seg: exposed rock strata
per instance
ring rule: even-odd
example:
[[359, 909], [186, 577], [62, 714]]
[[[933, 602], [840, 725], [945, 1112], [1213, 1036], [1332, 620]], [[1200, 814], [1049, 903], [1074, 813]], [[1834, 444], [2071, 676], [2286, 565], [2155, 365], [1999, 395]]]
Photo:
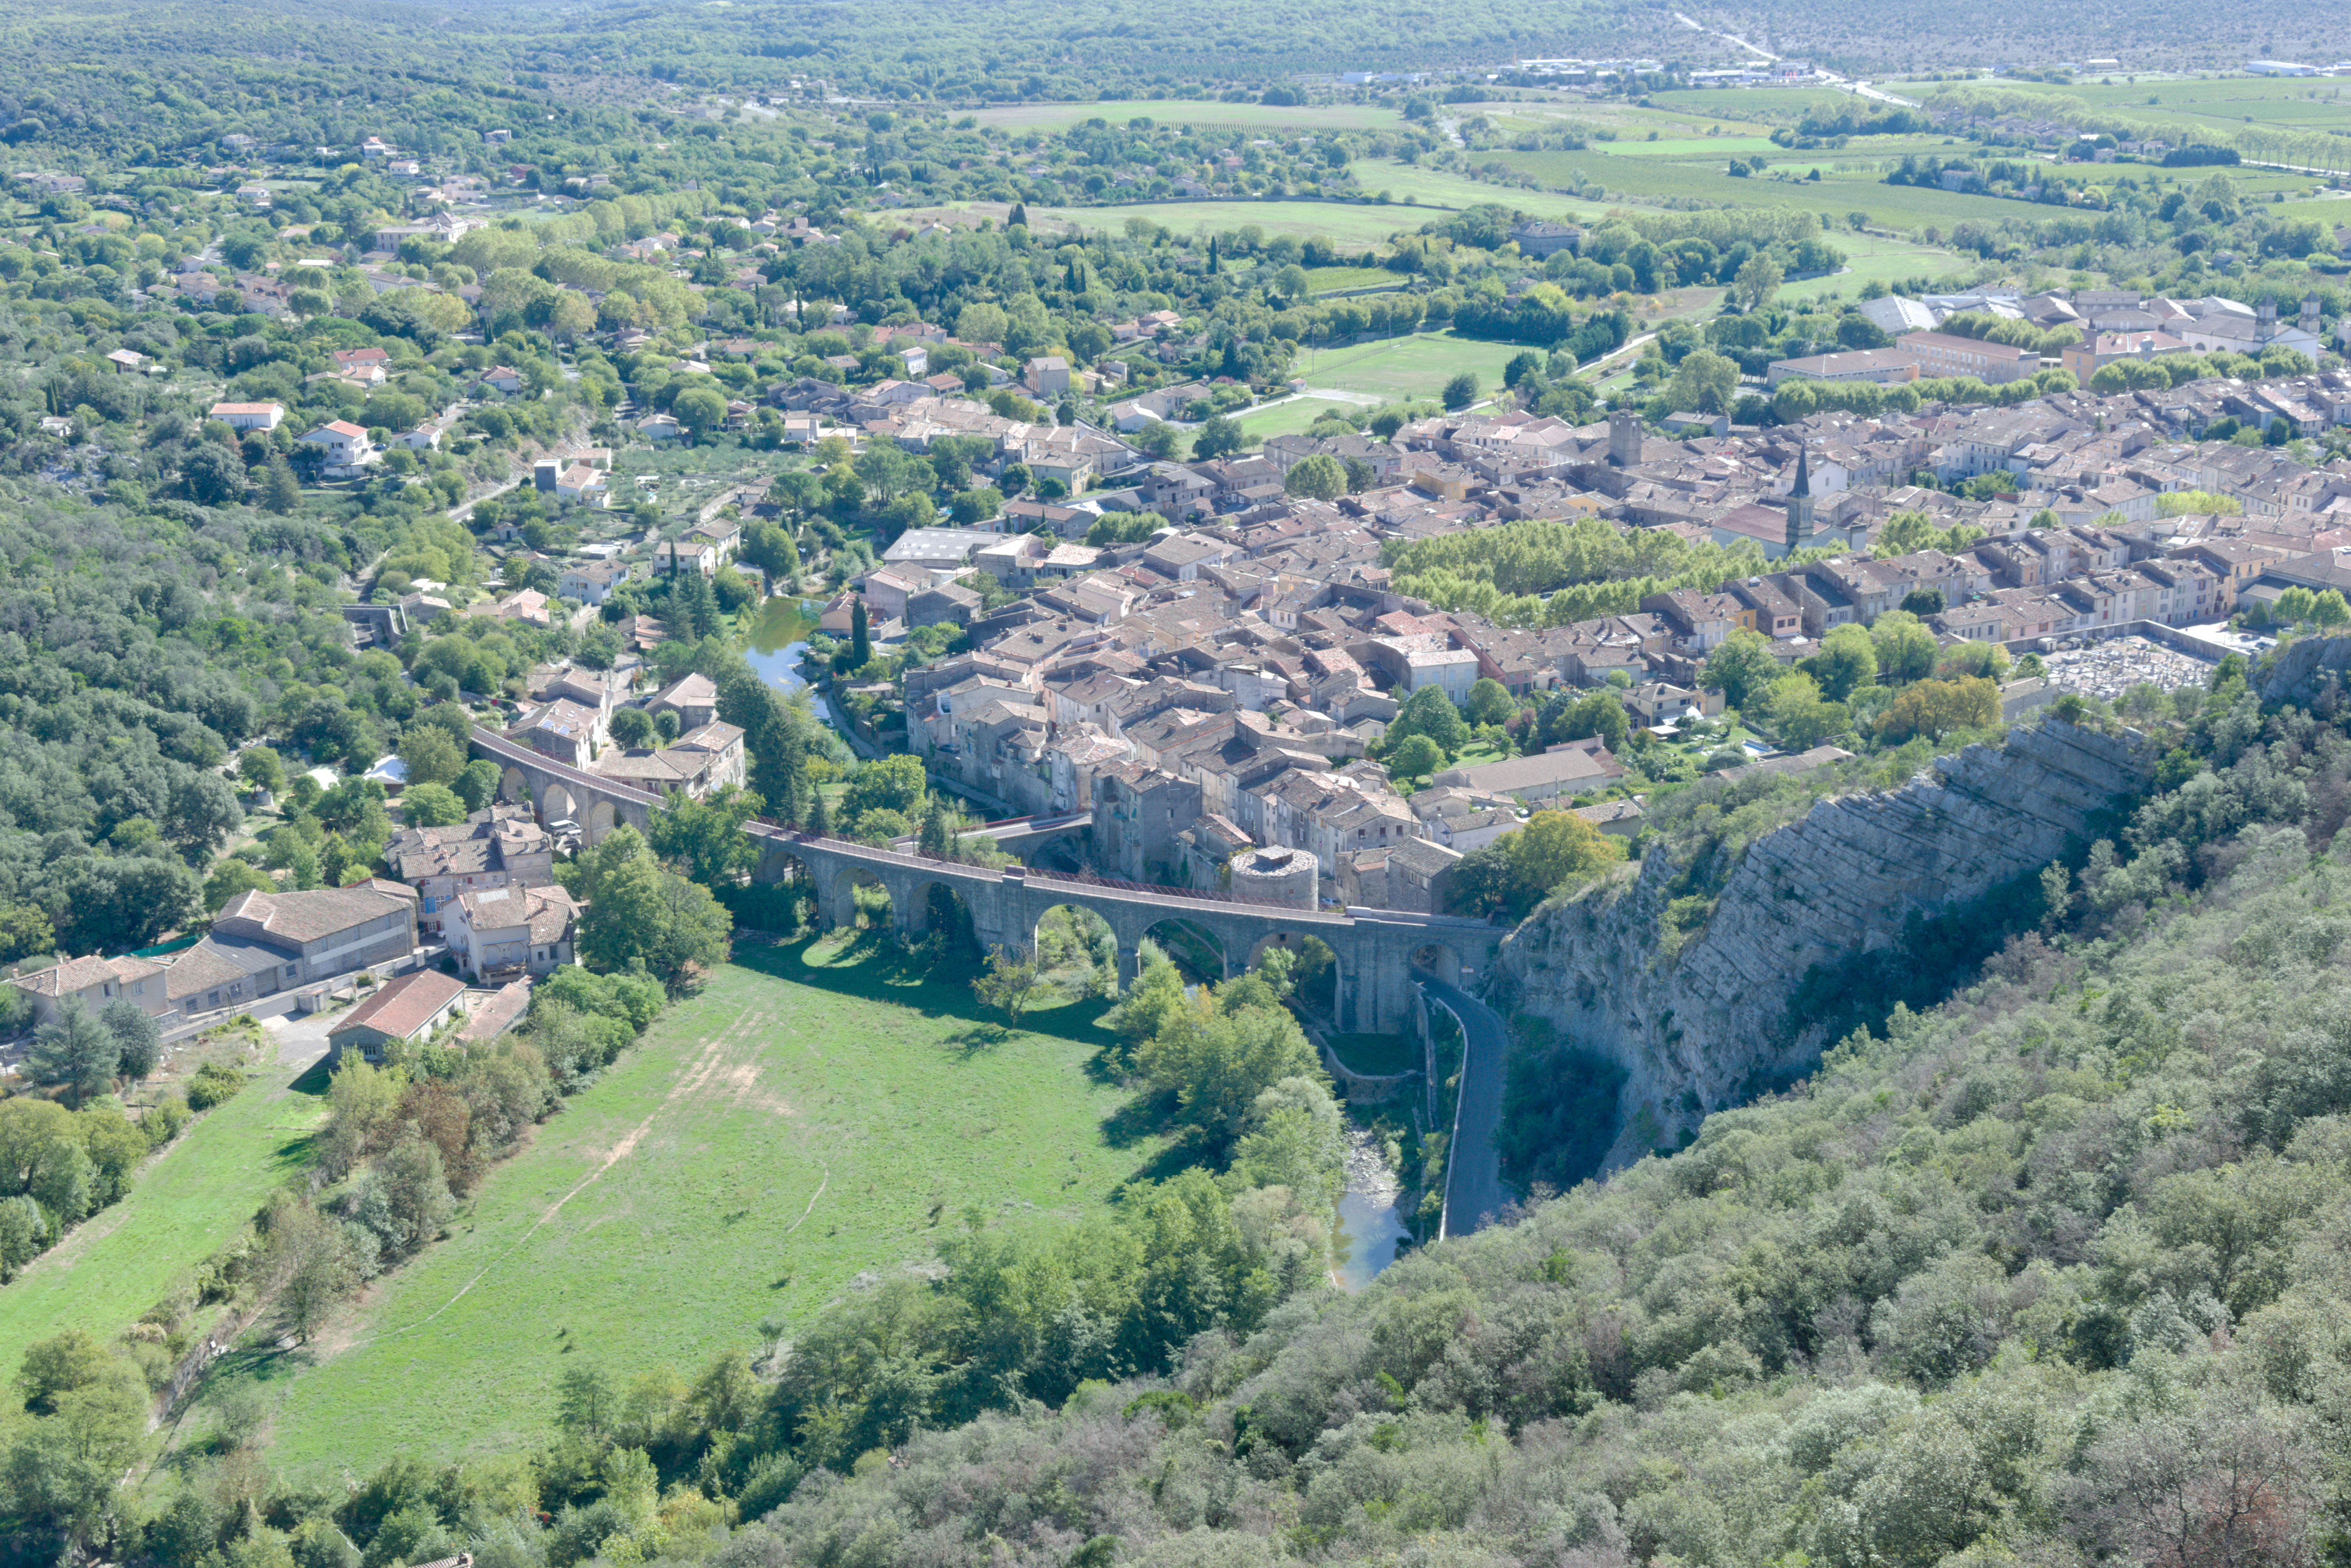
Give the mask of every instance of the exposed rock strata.
[[1574, 1040], [1625, 1068], [1625, 1129], [1609, 1158], [1614, 1166], [1697, 1121], [1690, 1106], [1711, 1111], [1734, 1102], [1755, 1075], [1802, 1071], [1826, 1045], [1820, 1025], [1788, 1018], [1790, 1001], [1813, 965], [1833, 965], [1899, 942], [1908, 921], [1963, 905], [2075, 848], [2094, 816], [2146, 787], [2152, 757], [2135, 735], [2118, 738], [2054, 721], [2012, 733], [2003, 747], [1970, 747], [1900, 789], [1821, 800], [1806, 817], [1749, 845], [1705, 925], [1671, 954], [1661, 941], [1661, 918], [1677, 869], [1665, 855], [1651, 856], [1639, 875], [1537, 915], [1510, 937], [1488, 983], [1497, 1008], [1546, 1018]]

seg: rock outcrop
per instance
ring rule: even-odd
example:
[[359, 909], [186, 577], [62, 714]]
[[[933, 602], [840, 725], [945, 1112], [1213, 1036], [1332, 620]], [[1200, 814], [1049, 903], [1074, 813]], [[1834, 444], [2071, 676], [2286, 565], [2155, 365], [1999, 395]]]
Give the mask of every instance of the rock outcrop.
[[1710, 917], [1676, 950], [1667, 949], [1662, 919], [1677, 868], [1666, 854], [1652, 855], [1635, 880], [1614, 883], [1532, 917], [1509, 940], [1487, 984], [1497, 1009], [1538, 1016], [1625, 1070], [1624, 1128], [1608, 1163], [1619, 1166], [1739, 1098], [1756, 1079], [1801, 1073], [1826, 1045], [1819, 1021], [1791, 1016], [1791, 1002], [1815, 965], [1831, 967], [1900, 942], [1910, 921], [1958, 909], [2076, 849], [2095, 817], [2147, 787], [2153, 757], [2135, 734], [2119, 738], [2055, 721], [2011, 733], [2003, 747], [1970, 747], [1900, 789], [1823, 800], [1801, 821], [1755, 840], [1729, 875]]
[[2351, 679], [2351, 637], [2304, 637], [2279, 650], [2265, 662], [2258, 675], [2258, 695], [2265, 707], [2286, 702], [2307, 708], [2325, 699], [2340, 699], [2345, 680]]

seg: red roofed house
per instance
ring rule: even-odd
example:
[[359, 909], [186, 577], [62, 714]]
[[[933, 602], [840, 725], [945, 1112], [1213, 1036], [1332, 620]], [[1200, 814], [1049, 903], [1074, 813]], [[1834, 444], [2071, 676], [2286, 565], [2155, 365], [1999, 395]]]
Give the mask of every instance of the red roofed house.
[[318, 450], [323, 455], [322, 474], [330, 478], [355, 476], [377, 461], [378, 455], [364, 428], [339, 419], [320, 426], [298, 439], [300, 444]]
[[424, 1036], [454, 1013], [466, 988], [459, 979], [435, 969], [414, 970], [386, 983], [329, 1030], [328, 1038], [334, 1055], [354, 1048], [370, 1062], [381, 1061], [387, 1045]]
[[222, 402], [212, 405], [208, 417], [225, 423], [240, 433], [250, 430], [275, 430], [284, 418], [287, 411], [277, 402], [246, 403]]

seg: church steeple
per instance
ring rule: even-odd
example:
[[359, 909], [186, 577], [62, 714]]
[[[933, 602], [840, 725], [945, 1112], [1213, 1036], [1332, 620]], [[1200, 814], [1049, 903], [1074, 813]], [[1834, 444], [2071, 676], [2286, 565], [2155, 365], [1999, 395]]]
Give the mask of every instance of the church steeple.
[[1813, 501], [1809, 483], [1808, 448], [1800, 445], [1798, 468], [1788, 499], [1787, 549], [1792, 551], [1811, 547], [1814, 518]]

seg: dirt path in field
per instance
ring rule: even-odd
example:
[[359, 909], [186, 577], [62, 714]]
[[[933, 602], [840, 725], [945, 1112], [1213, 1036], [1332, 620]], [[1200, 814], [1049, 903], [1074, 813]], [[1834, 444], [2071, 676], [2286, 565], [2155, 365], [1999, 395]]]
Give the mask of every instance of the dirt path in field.
[[[655, 1127], [694, 1103], [720, 1101], [738, 1106], [752, 1095], [758, 1071], [756, 1061], [729, 1062], [730, 1053], [778, 1020], [774, 1012], [747, 1008], [697, 1051], [656, 1106], [600, 1157], [587, 1174], [548, 1206], [525, 1233], [485, 1264], [450, 1298], [423, 1317], [402, 1326], [363, 1337], [336, 1337], [319, 1345], [322, 1360], [425, 1327], [454, 1307], [496, 1268], [524, 1247], [574, 1199], [633, 1152]], [[789, 1104], [776, 1097], [763, 1095], [755, 1103], [779, 1114], [791, 1115]], [[829, 1181], [829, 1167], [816, 1195], [820, 1197]]]

